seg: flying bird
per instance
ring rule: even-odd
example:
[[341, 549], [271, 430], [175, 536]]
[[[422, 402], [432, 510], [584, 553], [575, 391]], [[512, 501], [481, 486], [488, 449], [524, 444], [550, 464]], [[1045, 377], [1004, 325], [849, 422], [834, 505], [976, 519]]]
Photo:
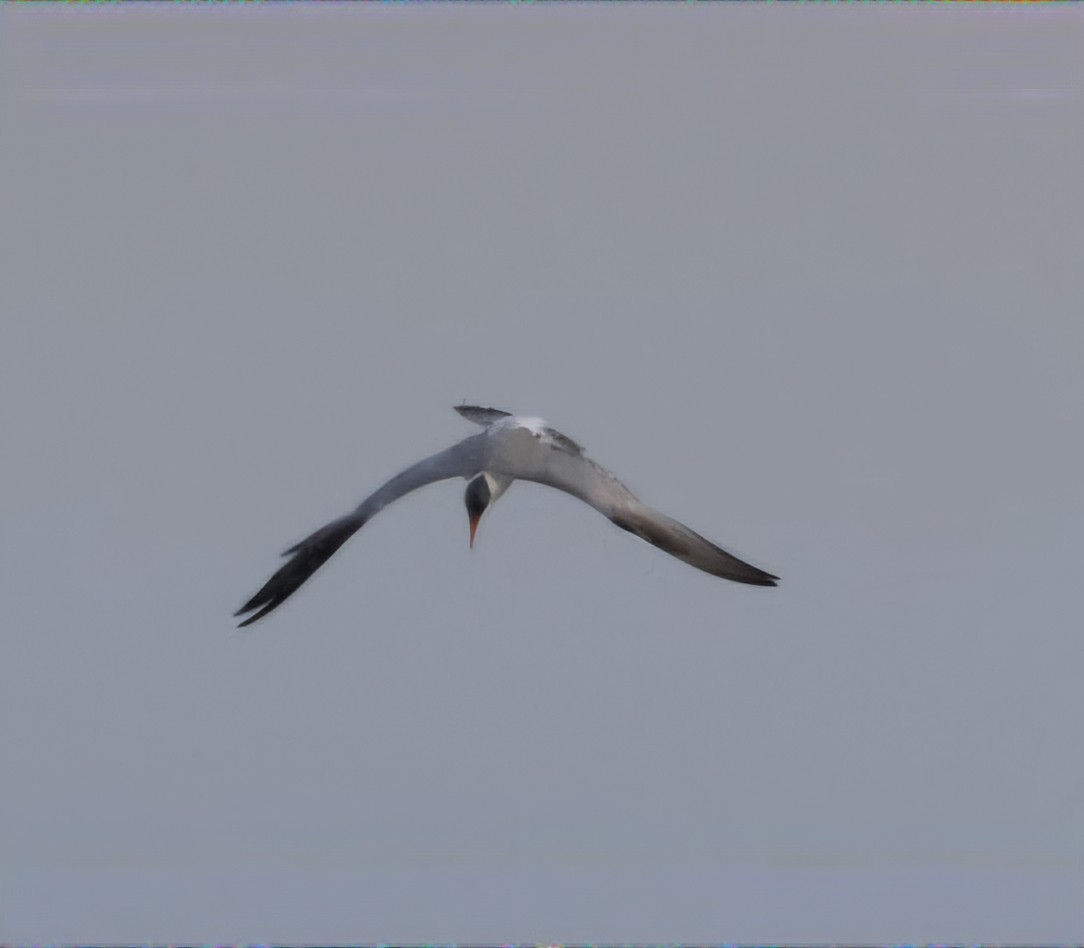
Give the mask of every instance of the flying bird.
[[459, 476], [467, 480], [465, 503], [468, 514], [471, 546], [481, 517], [516, 479], [536, 482], [560, 489], [587, 503], [615, 523], [684, 562], [713, 575], [750, 585], [775, 586], [778, 578], [733, 556], [682, 524], [645, 505], [613, 475], [586, 456], [579, 445], [538, 418], [520, 417], [498, 409], [464, 405], [455, 407], [461, 416], [483, 427], [483, 431], [408, 467], [366, 498], [355, 510], [327, 524], [282, 554], [291, 558], [234, 615], [251, 614], [238, 627], [250, 625], [282, 604], [365, 523], [388, 504], [427, 484]]

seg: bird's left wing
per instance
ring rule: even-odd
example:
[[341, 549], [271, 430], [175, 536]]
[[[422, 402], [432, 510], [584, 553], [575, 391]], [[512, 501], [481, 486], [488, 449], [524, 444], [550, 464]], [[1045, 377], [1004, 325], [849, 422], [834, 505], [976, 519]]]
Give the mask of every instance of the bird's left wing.
[[291, 558], [233, 615], [240, 616], [254, 610], [259, 610], [240, 623], [238, 627], [250, 625], [282, 604], [360, 528], [381, 509], [413, 490], [437, 481], [474, 473], [477, 465], [479, 435], [475, 436], [418, 462], [395, 476], [367, 498], [352, 512], [328, 523], [283, 553]]
[[579, 498], [606, 516], [614, 523], [688, 564], [718, 577], [752, 585], [775, 586], [779, 578], [743, 561], [679, 522], [662, 514], [643, 503], [613, 475], [582, 453], [577, 445], [565, 436], [546, 430], [541, 435], [549, 438], [550, 451], [537, 455], [538, 459], [531, 470], [520, 473], [521, 477], [557, 488]]

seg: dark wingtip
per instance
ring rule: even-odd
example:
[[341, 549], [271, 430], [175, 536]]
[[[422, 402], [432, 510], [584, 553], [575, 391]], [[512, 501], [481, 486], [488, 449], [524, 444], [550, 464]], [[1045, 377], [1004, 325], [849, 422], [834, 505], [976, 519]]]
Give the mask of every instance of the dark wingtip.
[[252, 598], [248, 600], [233, 616], [237, 617], [257, 608], [258, 612], [239, 623], [238, 628], [244, 627], [253, 623], [275, 609], [292, 595], [362, 525], [365, 521], [355, 513], [330, 522], [288, 550], [284, 555], [292, 555]]
[[748, 567], [749, 572], [743, 572], [742, 575], [737, 575], [732, 572], [725, 574], [724, 577], [744, 584], [753, 585], [764, 587], [777, 587], [780, 577], [774, 575], [747, 564], [742, 564]]
[[276, 603], [265, 605], [269, 601], [267, 596], [262, 597], [259, 592], [233, 614], [233, 617], [238, 617], [257, 609], [261, 606], [265, 607], [238, 624], [236, 628], [241, 628], [254, 622], [273, 608]]
[[[273, 603], [268, 605], [243, 621], [237, 624], [236, 628], [243, 628], [255, 622], [261, 618], [276, 607], [279, 603]], [[239, 610], [239, 612], [234, 614], [236, 616], [246, 610]]]
[[251, 598], [241, 607], [233, 613], [233, 617], [237, 617], [251, 611], [256, 608], [262, 603], [258, 602], [261, 595], [257, 594]]

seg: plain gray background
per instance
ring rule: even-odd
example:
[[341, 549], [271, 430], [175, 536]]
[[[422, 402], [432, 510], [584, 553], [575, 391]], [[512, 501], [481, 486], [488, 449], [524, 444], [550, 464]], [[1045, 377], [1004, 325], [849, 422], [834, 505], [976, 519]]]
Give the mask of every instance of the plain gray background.
[[[3, 407], [0, 936], [10, 941], [1078, 941], [1084, 938], [1084, 764], [1080, 588], [1084, 574], [1084, 20], [1080, 7], [982, 8], [707, 6], [9, 6], [0, 7], [0, 283]], [[687, 568], [553, 490], [518, 484], [485, 519], [471, 553], [460, 482], [435, 485], [384, 511], [272, 618], [238, 633], [229, 615], [278, 566], [278, 552], [354, 504], [401, 467], [472, 432], [450, 407], [466, 399], [547, 418], [651, 503], [784, 578], [778, 590], [741, 588]]]

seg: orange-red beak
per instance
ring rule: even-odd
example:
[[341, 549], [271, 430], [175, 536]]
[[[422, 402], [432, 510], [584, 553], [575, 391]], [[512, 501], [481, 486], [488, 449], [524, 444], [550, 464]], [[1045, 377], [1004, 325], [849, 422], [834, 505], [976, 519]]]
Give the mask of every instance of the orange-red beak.
[[477, 527], [481, 517], [481, 514], [469, 516], [470, 536], [470, 547], [473, 548]]

